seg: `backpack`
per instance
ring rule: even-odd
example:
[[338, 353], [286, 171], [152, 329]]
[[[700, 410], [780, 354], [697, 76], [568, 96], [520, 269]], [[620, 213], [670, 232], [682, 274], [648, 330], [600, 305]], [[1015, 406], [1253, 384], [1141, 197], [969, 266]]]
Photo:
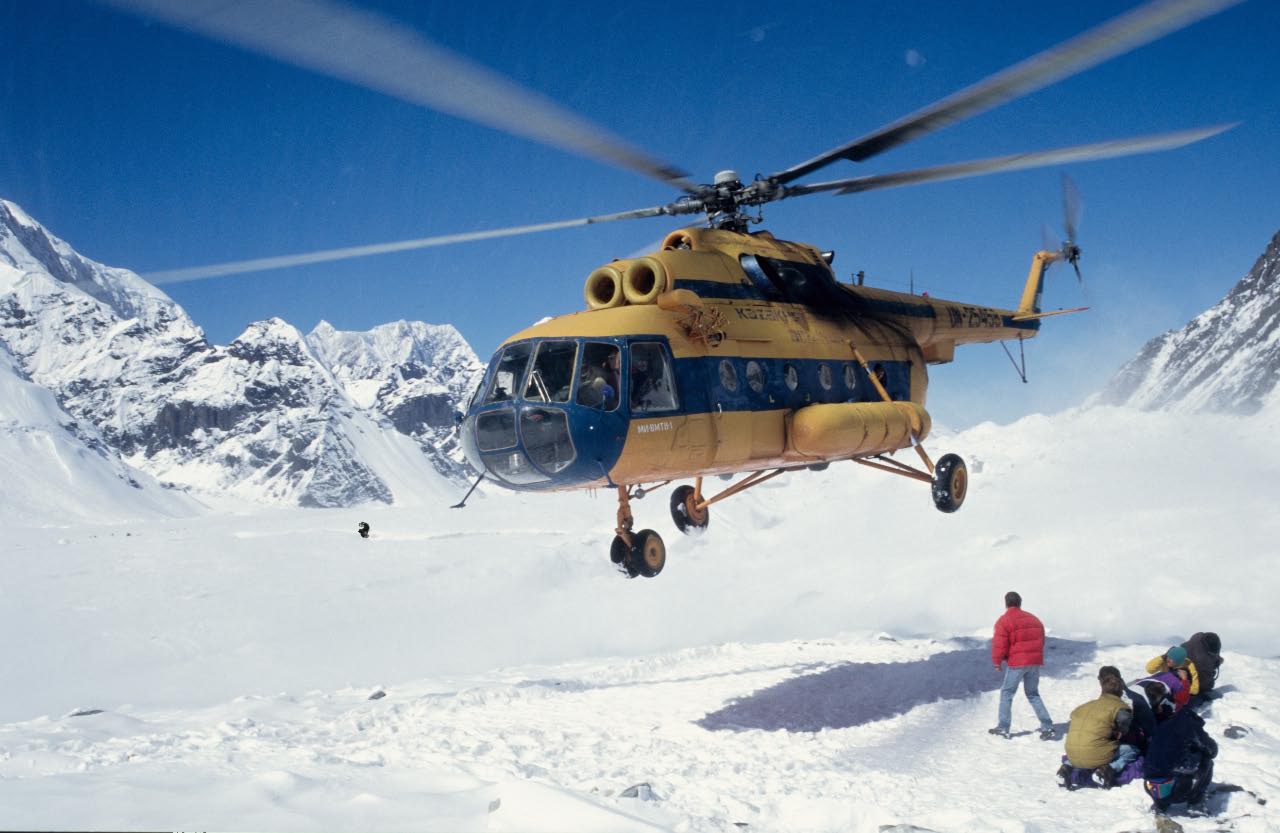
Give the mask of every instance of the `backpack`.
[[1223, 660], [1221, 656], [1221, 640], [1215, 632], [1197, 632], [1181, 646], [1188, 652], [1188, 657], [1195, 665], [1198, 673], [1200, 692], [1205, 694], [1214, 687]]

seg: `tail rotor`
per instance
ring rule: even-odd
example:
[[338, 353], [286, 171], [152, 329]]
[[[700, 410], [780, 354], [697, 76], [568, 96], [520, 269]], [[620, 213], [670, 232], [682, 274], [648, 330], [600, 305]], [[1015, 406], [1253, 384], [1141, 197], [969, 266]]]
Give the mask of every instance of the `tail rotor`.
[[1057, 253], [1057, 259], [1069, 263], [1073, 268], [1079, 285], [1085, 293], [1082, 273], [1078, 264], [1082, 251], [1076, 242], [1083, 204], [1079, 191], [1072, 179], [1068, 175], [1062, 174], [1062, 187], [1063, 223], [1066, 238], [1055, 242], [1055, 237], [1047, 225], [1041, 227], [1045, 251]]

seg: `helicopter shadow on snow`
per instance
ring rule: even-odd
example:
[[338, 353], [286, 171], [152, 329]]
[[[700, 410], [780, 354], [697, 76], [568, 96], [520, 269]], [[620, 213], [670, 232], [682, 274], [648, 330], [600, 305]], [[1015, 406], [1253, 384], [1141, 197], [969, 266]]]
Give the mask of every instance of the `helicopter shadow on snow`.
[[[914, 707], [943, 700], [965, 699], [984, 692], [999, 690], [1003, 677], [992, 669], [989, 640], [967, 639], [955, 640], [964, 646], [960, 650], [943, 652], [918, 661], [883, 663], [845, 663], [818, 673], [802, 675], [738, 699], [695, 722], [708, 730], [750, 730], [805, 732], [855, 727], [906, 713]], [[1094, 659], [1097, 643], [1051, 638], [1047, 639], [1042, 677], [1070, 677], [1078, 667]]]

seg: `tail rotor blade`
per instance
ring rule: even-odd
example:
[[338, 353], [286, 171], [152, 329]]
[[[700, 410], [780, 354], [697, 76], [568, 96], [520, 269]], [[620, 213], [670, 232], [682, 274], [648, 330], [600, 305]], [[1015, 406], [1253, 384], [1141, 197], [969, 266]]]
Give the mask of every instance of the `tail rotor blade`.
[[1060, 243], [1047, 224], [1042, 224], [1042, 250], [1049, 252], [1056, 252], [1060, 247]]
[[1064, 224], [1068, 240], [1072, 241], [1076, 239], [1083, 207], [1082, 200], [1079, 191], [1071, 177], [1064, 173], [1062, 177]]

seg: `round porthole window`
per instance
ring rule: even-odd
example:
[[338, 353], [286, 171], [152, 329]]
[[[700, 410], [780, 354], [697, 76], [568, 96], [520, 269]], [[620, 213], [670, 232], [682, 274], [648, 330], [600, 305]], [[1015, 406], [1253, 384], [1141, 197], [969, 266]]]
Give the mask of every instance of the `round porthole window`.
[[757, 361], [751, 360], [746, 364], [746, 378], [749, 386], [754, 393], [762, 393], [765, 383], [764, 371], [761, 365]]
[[798, 374], [794, 365], [788, 363], [784, 367], [784, 380], [788, 389], [794, 391], [798, 386]]
[[850, 392], [855, 390], [857, 383], [856, 371], [852, 364], [846, 363], [843, 367], [843, 378], [845, 386]]
[[825, 363], [819, 365], [819, 380], [821, 387], [825, 390], [830, 390], [833, 385], [833, 375], [830, 366]]
[[736, 392], [738, 389], [738, 378], [736, 370], [731, 362], [727, 359], [721, 361], [719, 365], [719, 376], [722, 387], [729, 392]]

